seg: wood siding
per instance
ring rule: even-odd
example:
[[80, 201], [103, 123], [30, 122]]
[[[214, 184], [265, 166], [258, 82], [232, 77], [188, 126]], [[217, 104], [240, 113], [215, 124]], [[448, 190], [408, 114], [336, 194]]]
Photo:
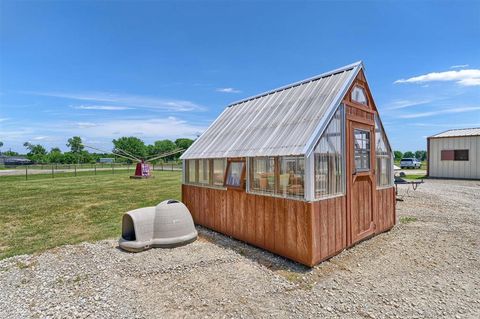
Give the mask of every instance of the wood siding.
[[337, 254], [347, 247], [346, 197], [342, 196], [325, 200], [317, 201], [312, 203], [313, 211], [313, 264], [316, 264]]
[[[347, 222], [346, 196], [337, 197], [313, 202], [307, 202], [296, 200], [251, 194], [240, 191], [209, 188], [183, 184], [182, 189], [182, 199], [192, 214], [195, 223], [306, 265], [312, 266], [337, 254], [349, 246], [347, 239], [347, 234], [351, 229]], [[388, 230], [395, 225], [395, 191], [393, 187], [376, 191], [377, 216], [375, 233], [380, 233]]]
[[376, 190], [376, 203], [377, 207], [376, 226], [375, 233], [377, 234], [386, 231], [390, 229], [395, 225], [396, 221], [396, 196], [394, 187]]
[[192, 214], [195, 223], [296, 261], [306, 265], [312, 266], [338, 253], [346, 247], [346, 222], [345, 197], [340, 197], [314, 202], [307, 202], [296, 200], [251, 194], [240, 191], [209, 188], [190, 185], [182, 185], [182, 199]]

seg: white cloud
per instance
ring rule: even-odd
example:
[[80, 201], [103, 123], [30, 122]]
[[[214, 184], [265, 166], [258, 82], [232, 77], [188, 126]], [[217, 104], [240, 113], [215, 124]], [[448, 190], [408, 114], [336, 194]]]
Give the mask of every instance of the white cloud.
[[241, 91], [240, 90], [229, 87], [225, 88], [217, 88], [216, 90], [217, 92], [230, 93], [241, 93]]
[[388, 109], [391, 110], [401, 109], [413, 106], [427, 104], [432, 102], [432, 100], [428, 99], [425, 99], [421, 100], [398, 100], [394, 101], [389, 105]]
[[76, 127], [84, 129], [82, 128], [88, 128], [96, 126], [97, 124], [89, 122], [78, 122], [77, 124], [76, 122]]
[[32, 138], [34, 139], [32, 140], [44, 140], [48, 138], [48, 136], [37, 136]]
[[461, 70], [457, 70], [440, 72], [434, 72], [405, 79], [400, 79], [395, 81], [394, 83], [422, 83], [438, 81], [451, 81], [455, 82], [460, 85], [465, 86], [480, 86], [480, 69], [465, 69]]
[[464, 64], [460, 65], [453, 65], [449, 68], [453, 69], [460, 68], [464, 68], [469, 66], [469, 64]]
[[125, 94], [119, 94], [103, 92], [83, 93], [55, 92], [26, 92], [24, 93], [46, 96], [69, 99], [75, 100], [113, 103], [119, 106], [145, 108], [159, 110], [163, 110], [180, 112], [195, 111], [200, 111], [205, 109], [205, 108], [193, 102], [185, 100], [170, 99], [166, 99], [148, 96], [144, 96]]
[[475, 111], [479, 111], [480, 107], [459, 107], [457, 108], [447, 109], [432, 111], [426, 112], [412, 113], [398, 116], [401, 118], [407, 119], [416, 118], [427, 117], [444, 114], [449, 114], [462, 113]]
[[175, 138], [183, 136], [186, 137], [193, 137], [203, 132], [207, 127], [197, 125], [193, 125], [183, 120], [173, 117], [167, 117], [169, 118], [145, 119], [135, 119], [115, 120], [93, 123], [84, 134], [91, 138], [103, 137], [114, 138], [122, 136], [142, 136], [142, 138]]
[[90, 110], [100, 110], [117, 111], [122, 110], [133, 109], [130, 107], [122, 106], [118, 106], [98, 105], [81, 105], [79, 106], [74, 106], [73, 108], [77, 109]]

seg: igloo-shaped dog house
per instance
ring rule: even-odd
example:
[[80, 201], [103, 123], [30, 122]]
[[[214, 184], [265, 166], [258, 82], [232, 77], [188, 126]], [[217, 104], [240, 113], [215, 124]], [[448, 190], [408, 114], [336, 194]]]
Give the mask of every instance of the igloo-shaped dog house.
[[120, 248], [132, 252], [139, 252], [154, 247], [170, 248], [187, 244], [196, 240], [198, 234], [195, 228], [192, 217], [187, 207], [181, 202], [174, 200], [166, 200], [154, 207], [147, 207], [133, 210], [128, 212], [123, 215], [122, 226], [122, 235], [119, 241]]

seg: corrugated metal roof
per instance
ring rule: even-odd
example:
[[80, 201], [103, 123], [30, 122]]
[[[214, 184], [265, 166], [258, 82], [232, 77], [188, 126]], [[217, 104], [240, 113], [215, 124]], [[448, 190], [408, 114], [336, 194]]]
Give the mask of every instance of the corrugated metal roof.
[[450, 130], [431, 136], [432, 137], [456, 137], [471, 136], [475, 136], [480, 135], [480, 128], [467, 128], [463, 129], [454, 129]]
[[362, 65], [360, 62], [296, 83], [277, 89], [231, 104], [194, 143], [180, 158], [184, 159], [230, 157], [267, 156], [297, 155], [304, 154], [314, 135], [318, 135], [320, 129], [326, 125], [324, 118], [333, 114], [332, 109], [337, 106]]

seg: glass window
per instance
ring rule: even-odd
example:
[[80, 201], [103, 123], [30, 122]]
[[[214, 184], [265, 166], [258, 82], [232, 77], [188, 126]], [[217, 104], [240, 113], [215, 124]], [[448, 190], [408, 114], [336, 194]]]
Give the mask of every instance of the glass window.
[[203, 184], [209, 184], [209, 171], [210, 173], [209, 166], [209, 160], [207, 159], [200, 159], [202, 160], [198, 160], [198, 183]]
[[351, 95], [351, 99], [356, 102], [361, 104], [368, 105], [368, 101], [366, 95], [366, 94], [363, 88], [356, 86], [355, 86], [352, 91]]
[[190, 183], [196, 183], [196, 167], [197, 161], [195, 160], [188, 160], [186, 161], [187, 167], [187, 173], [188, 171], [187, 178], [187, 182]]
[[468, 161], [469, 159], [469, 150], [454, 150], [454, 160], [457, 161]]
[[[378, 116], [375, 116], [375, 132], [376, 154], [376, 170], [377, 186], [380, 187], [390, 186], [393, 185], [393, 181], [392, 174], [393, 170], [392, 157], [392, 153], [386, 139], [385, 133], [380, 123]], [[404, 160], [400, 161], [404, 163]]]
[[356, 171], [368, 171], [370, 168], [370, 132], [366, 130], [358, 129], [354, 129], [354, 147], [355, 165]]
[[262, 193], [273, 193], [275, 190], [276, 179], [275, 178], [275, 159], [272, 157], [259, 157], [257, 158], [252, 158], [250, 163], [251, 165], [251, 179], [250, 189]]
[[232, 161], [228, 163], [227, 169], [227, 173], [226, 177], [225, 186], [234, 187], [242, 187], [243, 185], [242, 176], [244, 169], [244, 165], [246, 164], [242, 161]]
[[305, 161], [303, 156], [291, 156], [287, 157], [279, 157], [280, 164], [279, 181], [278, 193], [284, 196], [289, 197], [291, 196], [296, 197], [304, 197], [304, 192]]
[[213, 185], [216, 186], [223, 186], [225, 170], [226, 163], [225, 159], [214, 159], [213, 162]]
[[314, 151], [315, 189], [315, 197], [318, 198], [340, 194], [344, 193], [345, 182], [344, 171], [344, 132], [343, 105], [336, 112], [319, 141]]

